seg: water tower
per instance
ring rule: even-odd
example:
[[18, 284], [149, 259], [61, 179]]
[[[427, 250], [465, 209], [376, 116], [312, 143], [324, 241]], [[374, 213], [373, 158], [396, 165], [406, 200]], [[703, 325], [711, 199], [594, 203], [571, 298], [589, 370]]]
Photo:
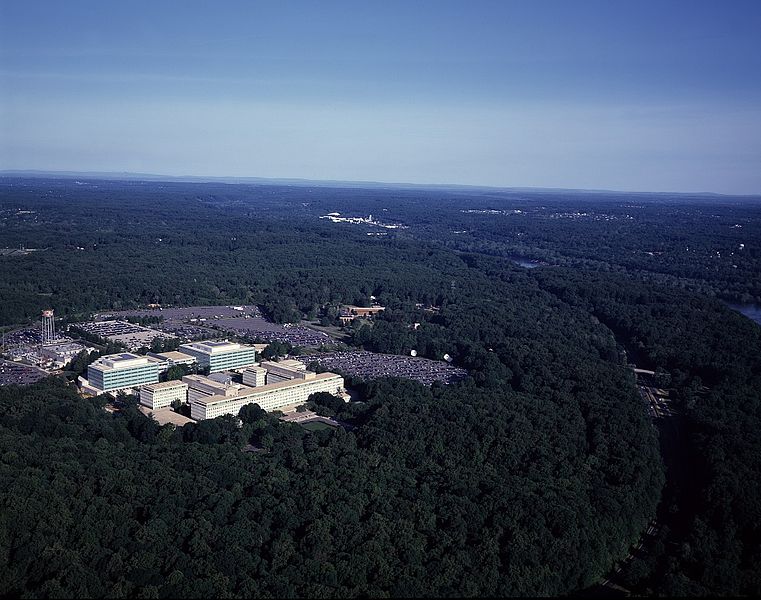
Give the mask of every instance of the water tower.
[[45, 345], [53, 342], [55, 338], [54, 311], [51, 309], [42, 311], [42, 344]]

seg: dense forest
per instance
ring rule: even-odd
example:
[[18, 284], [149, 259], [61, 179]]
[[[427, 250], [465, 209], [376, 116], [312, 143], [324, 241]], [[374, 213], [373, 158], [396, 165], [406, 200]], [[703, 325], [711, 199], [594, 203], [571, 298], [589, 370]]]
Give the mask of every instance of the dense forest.
[[[639, 593], [760, 593], [761, 535], [756, 474], [760, 472], [761, 329], [709, 296], [749, 301], [760, 298], [761, 209], [732, 200], [513, 193], [382, 190], [96, 181], [76, 186], [67, 180], [3, 180], [0, 190], [0, 232], [6, 246], [38, 249], [25, 256], [0, 256], [0, 324], [25, 323], [49, 305], [73, 321], [97, 310], [164, 304], [256, 303], [280, 323], [317, 315], [338, 303], [368, 304], [371, 294], [388, 309], [372, 323], [357, 323], [349, 343], [382, 352], [419, 354], [440, 359], [445, 352], [471, 373], [463, 383], [426, 387], [403, 379], [361, 382], [358, 401], [344, 406], [316, 397], [312, 407], [338, 416], [348, 427], [310, 432], [249, 406], [241, 411], [242, 426], [229, 416], [178, 428], [158, 425], [131, 406], [113, 415], [101, 409], [105, 399], [82, 400], [62, 380], [0, 389], [0, 546], [4, 562], [0, 594], [47, 596], [410, 596], [557, 595], [584, 589], [604, 577], [656, 515], [672, 515], [656, 552], [625, 567], [628, 586]], [[674, 484], [659, 455], [658, 432], [649, 420], [628, 362], [654, 369], [680, 405], [692, 484], [688, 491]], [[405, 227], [382, 229], [319, 220], [327, 212], [364, 215]], [[508, 259], [516, 253], [557, 266], [523, 270]], [[696, 251], [682, 256], [681, 243]]]
[[724, 593], [735, 595], [761, 595], [761, 433], [761, 328], [719, 304], [672, 289], [656, 289], [630, 279], [548, 271], [538, 275], [543, 288], [548, 289], [573, 306], [582, 306], [612, 329], [639, 356], [640, 363], [665, 373], [665, 383], [672, 387], [684, 416], [684, 432], [689, 451], [687, 464], [673, 467], [689, 470], [686, 478], [671, 490], [667, 501], [674, 504], [670, 520], [674, 528], [662, 537], [672, 550], [633, 564], [629, 583], [641, 592], [654, 589], [672, 595]]
[[[761, 301], [761, 205], [753, 200], [732, 197], [631, 194], [594, 194], [475, 191], [471, 193], [421, 190], [373, 190], [241, 185], [92, 181], [74, 185], [71, 180], [32, 180], [0, 178], [0, 235], [6, 248], [38, 249], [25, 256], [0, 256], [0, 324], [15, 324], [34, 317], [53, 300], [60, 315], [133, 307], [155, 302], [181, 305], [258, 302], [278, 321], [293, 321], [331, 301], [362, 303], [372, 294], [389, 301], [385, 289], [404, 289], [401, 298], [440, 305], [452, 290], [431, 274], [458, 260], [444, 249], [499, 256], [521, 255], [551, 264], [605, 272], [626, 272], [657, 283], [742, 302]], [[373, 216], [376, 220], [405, 227], [397, 229], [331, 223], [318, 217], [336, 211], [346, 215]], [[398, 254], [404, 253], [405, 268], [394, 267]]]

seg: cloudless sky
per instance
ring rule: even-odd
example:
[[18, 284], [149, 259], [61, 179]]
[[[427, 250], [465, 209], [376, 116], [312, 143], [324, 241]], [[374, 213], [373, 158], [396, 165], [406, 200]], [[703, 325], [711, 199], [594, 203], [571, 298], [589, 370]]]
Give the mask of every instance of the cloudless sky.
[[665, 191], [708, 191], [761, 194], [761, 0], [682, 1], [402, 1], [145, 2], [0, 0], [0, 169], [123, 171], [177, 175], [243, 176]]

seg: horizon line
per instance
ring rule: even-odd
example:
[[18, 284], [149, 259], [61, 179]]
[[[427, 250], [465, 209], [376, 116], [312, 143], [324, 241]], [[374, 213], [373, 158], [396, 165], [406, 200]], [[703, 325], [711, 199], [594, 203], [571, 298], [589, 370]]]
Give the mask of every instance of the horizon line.
[[162, 181], [169, 182], [247, 184], [264, 184], [268, 183], [284, 185], [335, 187], [360, 187], [403, 189], [429, 189], [433, 188], [444, 189], [510, 191], [571, 192], [633, 194], [644, 194], [737, 197], [761, 198], [761, 192], [743, 194], [706, 191], [680, 191], [622, 190], [591, 188], [574, 188], [531, 186], [504, 186], [456, 183], [422, 183], [357, 180], [315, 179], [292, 177], [225, 176], [189, 175], [176, 175], [132, 172], [128, 171], [83, 171], [31, 169], [0, 169], [0, 177], [25, 176], [33, 177], [50, 176], [64, 178], [86, 177], [105, 180]]

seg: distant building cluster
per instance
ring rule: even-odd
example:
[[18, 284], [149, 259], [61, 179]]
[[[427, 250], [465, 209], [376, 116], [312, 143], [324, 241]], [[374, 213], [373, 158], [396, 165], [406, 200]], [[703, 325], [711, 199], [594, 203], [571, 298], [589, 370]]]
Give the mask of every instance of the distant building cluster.
[[[238, 413], [243, 406], [255, 403], [267, 411], [289, 411], [306, 402], [312, 393], [327, 392], [348, 400], [343, 376], [333, 372], [315, 373], [300, 360], [256, 361], [266, 344], [245, 344], [222, 339], [205, 339], [184, 343], [175, 351], [138, 353], [139, 349], [151, 346], [156, 338], [177, 338], [173, 333], [142, 326], [104, 314], [99, 321], [76, 324], [84, 332], [127, 346], [125, 351], [100, 357], [88, 366], [86, 376], [79, 378], [80, 389], [86, 394], [138, 393], [142, 411], [160, 411], [162, 421], [176, 424]], [[33, 383], [49, 374], [40, 367], [56, 369], [63, 367], [84, 350], [94, 350], [57, 332], [53, 309], [42, 311], [38, 326], [3, 334], [3, 354], [15, 362], [0, 361], [0, 385]], [[197, 307], [170, 309], [155, 306], [137, 316], [161, 315], [160, 327], [194, 327], [211, 335], [225, 328], [249, 334], [255, 331], [273, 339], [284, 338], [315, 345], [328, 337], [324, 333], [293, 326], [289, 327], [267, 322], [255, 306]], [[464, 378], [465, 371], [437, 361], [363, 352], [313, 353], [307, 360], [320, 362], [321, 367], [360, 377], [398, 376], [411, 378], [429, 384], [436, 380], [448, 383]], [[375, 303], [368, 307], [342, 305], [339, 315], [344, 324], [359, 318], [372, 318], [386, 309]], [[194, 373], [183, 377], [181, 381], [160, 381], [164, 373], [178, 365]], [[171, 410], [178, 403], [188, 405], [192, 420]]]
[[[263, 386], [250, 386], [230, 383], [223, 389], [218, 389], [216, 393], [204, 396], [198, 395], [190, 402], [192, 418], [198, 420], [212, 418], [226, 414], [237, 415], [241, 408], [247, 404], [256, 403], [264, 410], [269, 411], [289, 409], [306, 403], [310, 395], [319, 392], [327, 392], [348, 399], [345, 390], [343, 377], [333, 373], [310, 373], [308, 378], [297, 378], [270, 383], [269, 378]], [[204, 382], [189, 382], [189, 397], [193, 386]]]
[[344, 305], [341, 309], [339, 315], [339, 319], [342, 325], [347, 325], [357, 318], [366, 318], [373, 317], [386, 309], [384, 307], [376, 304], [370, 307], [362, 307], [351, 305]]
[[[294, 408], [305, 403], [311, 394], [318, 392], [328, 392], [347, 399], [343, 377], [334, 373], [315, 373], [307, 370], [301, 362], [294, 360], [256, 362], [256, 349], [252, 346], [222, 340], [194, 342], [180, 346], [179, 352], [153, 353], [143, 356], [128, 352], [101, 357], [88, 367], [87, 378], [79, 378], [82, 391], [92, 394], [139, 390], [140, 404], [152, 410], [167, 408], [177, 402], [190, 404], [192, 420], [202, 420], [228, 414], [237, 415], [243, 406], [253, 403], [268, 411]], [[191, 365], [208, 371], [209, 375], [192, 374], [184, 376], [181, 381], [159, 382], [159, 374], [174, 365]], [[233, 382], [234, 372], [242, 376], [242, 383]]]
[[52, 309], [42, 310], [40, 325], [35, 328], [26, 328], [2, 335], [2, 353], [14, 361], [24, 362], [31, 366], [58, 369], [63, 367], [84, 350], [89, 348], [56, 331], [54, 313]]
[[407, 229], [408, 227], [400, 223], [387, 223], [374, 219], [372, 214], [370, 214], [366, 217], [346, 217], [337, 212], [333, 212], [319, 217], [321, 219], [326, 219], [334, 223], [346, 223], [358, 225], [367, 225], [387, 229]]

